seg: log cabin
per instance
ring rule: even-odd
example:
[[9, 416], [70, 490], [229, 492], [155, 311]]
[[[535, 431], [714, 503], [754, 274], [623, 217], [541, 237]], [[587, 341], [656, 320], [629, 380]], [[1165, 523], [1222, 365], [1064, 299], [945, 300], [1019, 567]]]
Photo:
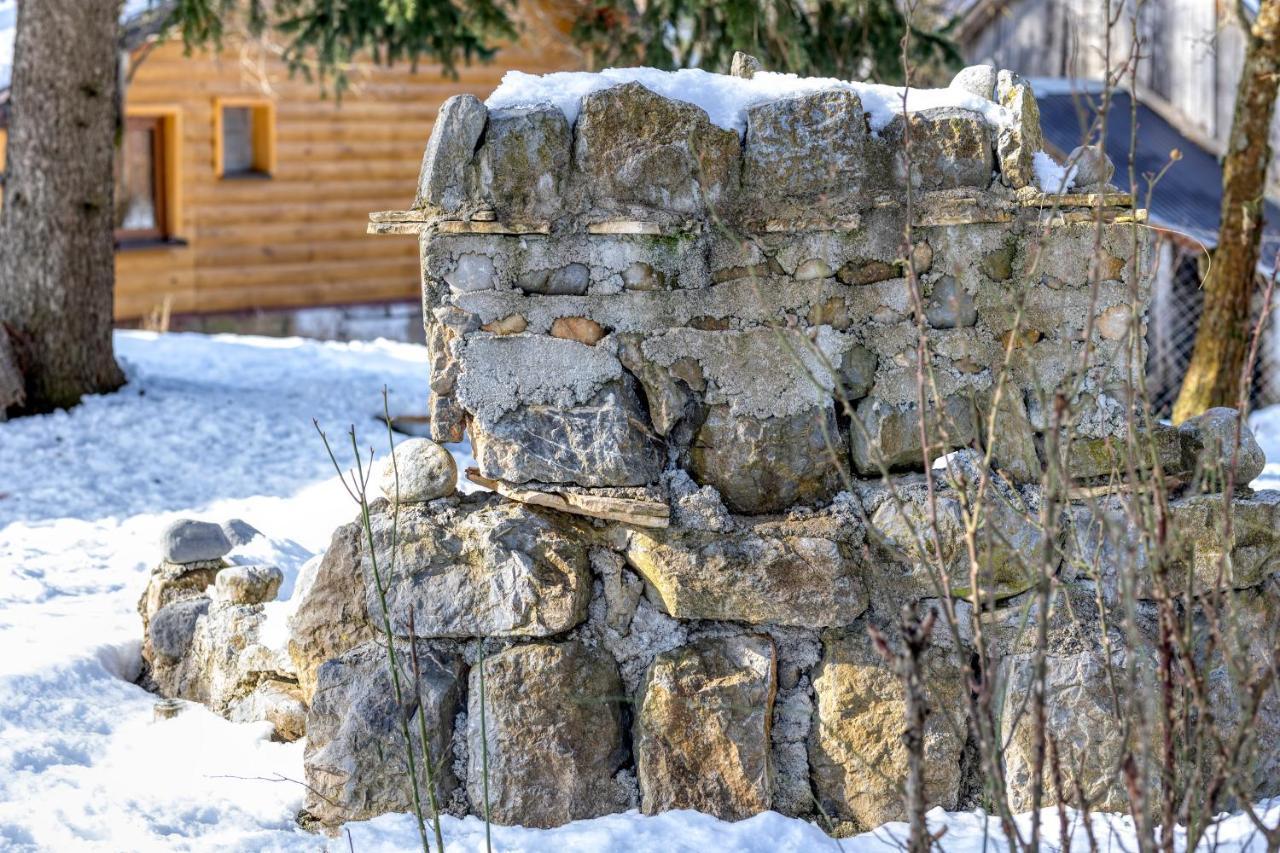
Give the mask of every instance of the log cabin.
[[[528, 4], [520, 16], [521, 38], [502, 47], [489, 64], [459, 65], [457, 80], [447, 77], [440, 66], [358, 64], [350, 73], [351, 86], [339, 99], [313, 81], [290, 75], [285, 64], [262, 43], [228, 43], [223, 50], [186, 53], [178, 36], [167, 37], [149, 2], [127, 3], [122, 29], [123, 121], [116, 163], [116, 321], [126, 326], [162, 317], [177, 328], [221, 328], [200, 320], [318, 306], [364, 306], [415, 302], [419, 293], [417, 241], [379, 241], [365, 234], [369, 210], [405, 208], [438, 107], [450, 96], [468, 92], [484, 99], [509, 68], [541, 73], [584, 67], [566, 34], [568, 26], [541, 4]], [[8, 86], [4, 49], [0, 46], [0, 169], [2, 173]], [[16, 8], [0, 0], [0, 39], [7, 26], [10, 52]]]

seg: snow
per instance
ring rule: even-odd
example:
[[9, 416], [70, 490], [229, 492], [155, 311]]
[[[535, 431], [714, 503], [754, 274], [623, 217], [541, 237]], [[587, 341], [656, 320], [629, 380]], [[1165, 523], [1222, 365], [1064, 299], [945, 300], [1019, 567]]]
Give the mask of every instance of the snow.
[[[304, 832], [293, 821], [302, 804], [302, 745], [271, 742], [267, 724], [232, 724], [191, 703], [174, 720], [154, 720], [154, 697], [132, 683], [140, 668], [140, 623], [134, 606], [159, 551], [158, 534], [173, 518], [244, 519], [266, 534], [232, 552], [236, 562], [275, 562], [288, 576], [284, 593], [327, 543], [333, 528], [355, 516], [312, 427], [312, 416], [336, 439], [354, 423], [364, 445], [384, 448], [380, 388], [387, 385], [393, 413], [423, 411], [428, 396], [425, 348], [387, 342], [337, 344], [289, 339], [116, 332], [116, 345], [130, 382], [117, 394], [90, 398], [74, 410], [0, 424], [0, 848], [7, 850], [263, 850], [400, 851], [418, 848], [417, 829], [408, 815], [388, 815], [346, 827], [350, 834], [329, 839]], [[634, 812], [578, 822], [552, 831], [494, 827], [495, 850], [540, 853], [583, 851], [806, 851], [837, 847], [847, 853], [900, 850], [906, 827], [896, 823], [836, 844], [813, 824], [769, 812], [735, 824], [687, 811], [648, 817]], [[929, 815], [948, 853], [976, 853], [993, 848], [1000, 831], [979, 813], [947, 814], [937, 809]], [[478, 819], [444, 819], [448, 852], [484, 851], [484, 827]], [[1280, 408], [1256, 413], [1253, 423], [1272, 460], [1266, 476], [1280, 478]], [[1094, 834], [1110, 849], [1137, 849], [1128, 819], [1094, 815]], [[1218, 827], [1223, 849], [1263, 849], [1244, 816], [1234, 815]], [[280, 633], [290, 601], [273, 602], [269, 625]], [[1076, 827], [1069, 849], [1086, 850], [1085, 834]], [[1280, 820], [1280, 801], [1267, 804], [1269, 822]], [[1057, 833], [1057, 816], [1046, 812], [1045, 832]], [[469, 461], [466, 446], [453, 446], [463, 465]]]
[[1249, 425], [1268, 462], [1262, 474], [1249, 485], [1254, 489], [1280, 489], [1280, 404], [1261, 409], [1250, 414]]
[[[706, 112], [714, 125], [744, 134], [748, 108], [764, 103], [830, 89], [848, 89], [859, 96], [873, 132], [879, 132], [896, 116], [903, 113], [903, 87], [844, 81], [832, 78], [806, 78], [791, 74], [758, 72], [750, 79], [712, 73], [698, 69], [683, 69], [671, 72], [650, 68], [615, 68], [597, 72], [560, 72], [538, 75], [509, 70], [485, 103], [491, 109], [551, 104], [559, 108], [571, 124], [576, 120], [582, 100], [588, 93], [635, 81], [657, 94], [696, 105]], [[991, 101], [959, 89], [912, 89], [905, 90], [907, 111], [913, 112], [938, 107], [954, 107], [977, 111], [993, 126], [1004, 126], [1010, 120], [1007, 111]]]
[[1075, 174], [1075, 166], [1060, 165], [1046, 151], [1037, 151], [1033, 156], [1033, 165], [1038, 185], [1043, 192], [1056, 194], [1065, 193], [1072, 187]]

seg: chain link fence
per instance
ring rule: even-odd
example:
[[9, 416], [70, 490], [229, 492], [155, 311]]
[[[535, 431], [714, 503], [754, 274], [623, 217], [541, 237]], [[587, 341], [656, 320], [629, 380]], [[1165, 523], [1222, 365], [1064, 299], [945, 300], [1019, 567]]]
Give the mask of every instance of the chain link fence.
[[[1153, 408], [1158, 416], [1169, 417], [1190, 361], [1203, 308], [1202, 276], [1207, 264], [1206, 256], [1201, 249], [1164, 236], [1157, 245], [1155, 274], [1148, 320], [1147, 386]], [[1280, 319], [1274, 307], [1264, 331], [1254, 369], [1250, 407], [1254, 409], [1280, 403], [1280, 336], [1275, 328]], [[1259, 283], [1254, 314], [1255, 324], [1261, 313], [1265, 281]]]

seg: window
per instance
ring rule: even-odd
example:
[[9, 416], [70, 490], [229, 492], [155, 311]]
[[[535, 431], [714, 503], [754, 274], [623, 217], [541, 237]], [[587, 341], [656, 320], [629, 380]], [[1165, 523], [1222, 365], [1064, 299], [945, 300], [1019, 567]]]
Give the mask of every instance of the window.
[[127, 112], [120, 145], [116, 152], [114, 164], [115, 189], [114, 222], [117, 242], [122, 244], [168, 240], [173, 237], [178, 227], [180, 178], [178, 148], [178, 110], [170, 108], [144, 108]]
[[215, 103], [215, 168], [219, 176], [225, 178], [250, 177], [270, 177], [275, 167], [275, 125], [274, 106], [270, 101], [250, 99], [218, 99]]
[[162, 120], [157, 117], [127, 117], [121, 146], [115, 157], [115, 227], [118, 240], [141, 239], [159, 239], [164, 236], [165, 210], [165, 170]]

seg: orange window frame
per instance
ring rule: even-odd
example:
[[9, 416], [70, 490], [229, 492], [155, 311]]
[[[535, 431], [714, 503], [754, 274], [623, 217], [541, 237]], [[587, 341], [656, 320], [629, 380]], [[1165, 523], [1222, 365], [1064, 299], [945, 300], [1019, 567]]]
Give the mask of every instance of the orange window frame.
[[[221, 179], [235, 179], [241, 177], [272, 177], [276, 171], [277, 155], [276, 107], [273, 101], [265, 98], [243, 97], [219, 97], [214, 99], [213, 112], [214, 133], [213, 138], [214, 167], [215, 175]], [[225, 170], [223, 131], [223, 115], [226, 108], [247, 108], [251, 111], [253, 158], [253, 168], [251, 172], [227, 174]]]

